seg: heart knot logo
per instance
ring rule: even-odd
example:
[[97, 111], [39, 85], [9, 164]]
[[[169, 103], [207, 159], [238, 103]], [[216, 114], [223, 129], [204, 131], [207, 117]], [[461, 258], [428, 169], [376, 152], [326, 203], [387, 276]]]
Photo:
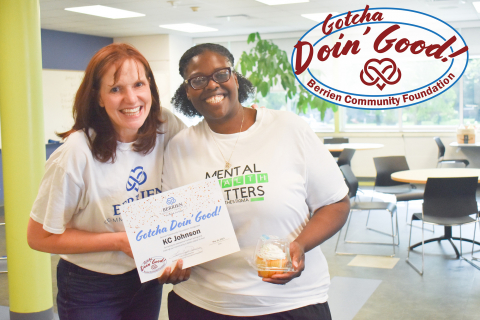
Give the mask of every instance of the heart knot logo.
[[[366, 62], [360, 74], [360, 79], [365, 85], [370, 86], [376, 85], [382, 92], [386, 84], [393, 85], [399, 82], [401, 78], [401, 70], [397, 68], [396, 64], [391, 58], [385, 58], [380, 60], [376, 59], [371, 59]], [[392, 77], [396, 75], [396, 79], [392, 81]]]

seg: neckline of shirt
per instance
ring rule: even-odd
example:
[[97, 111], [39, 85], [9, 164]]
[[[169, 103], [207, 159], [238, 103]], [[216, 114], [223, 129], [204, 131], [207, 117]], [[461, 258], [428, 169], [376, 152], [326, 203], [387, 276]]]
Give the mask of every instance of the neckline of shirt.
[[117, 142], [117, 149], [121, 151], [129, 151], [133, 150], [133, 145], [135, 142], [135, 141], [127, 143], [122, 142], [118, 141]]
[[[261, 108], [257, 109], [255, 121], [251, 127], [241, 133], [241, 135], [240, 140], [245, 137], [250, 135], [254, 133], [261, 124], [264, 114], [264, 113], [266, 109], [264, 108]], [[205, 130], [210, 132], [217, 140], [228, 141], [228, 140], [237, 139], [238, 135], [238, 131], [237, 133], [229, 134], [222, 134], [214, 132], [208, 125], [204, 118], [202, 121]]]

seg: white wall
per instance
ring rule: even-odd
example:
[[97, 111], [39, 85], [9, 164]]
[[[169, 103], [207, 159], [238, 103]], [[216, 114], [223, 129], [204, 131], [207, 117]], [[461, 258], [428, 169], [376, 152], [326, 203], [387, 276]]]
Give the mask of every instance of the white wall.
[[170, 47], [169, 45], [170, 67], [170, 97], [172, 97], [179, 86], [183, 82], [183, 78], [179, 73], [179, 61], [184, 52], [193, 46], [194, 43], [192, 38], [187, 37], [183, 37], [170, 35], [169, 38]]

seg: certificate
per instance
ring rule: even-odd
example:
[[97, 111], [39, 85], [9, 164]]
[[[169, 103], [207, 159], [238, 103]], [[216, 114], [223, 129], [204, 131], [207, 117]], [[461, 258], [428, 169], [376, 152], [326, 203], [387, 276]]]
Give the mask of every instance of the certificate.
[[210, 178], [140, 200], [120, 206], [124, 224], [140, 278], [142, 283], [159, 277], [162, 273], [164, 268], [175, 263], [179, 259], [183, 259], [183, 267], [187, 268], [236, 252], [240, 250], [219, 183], [218, 178]]

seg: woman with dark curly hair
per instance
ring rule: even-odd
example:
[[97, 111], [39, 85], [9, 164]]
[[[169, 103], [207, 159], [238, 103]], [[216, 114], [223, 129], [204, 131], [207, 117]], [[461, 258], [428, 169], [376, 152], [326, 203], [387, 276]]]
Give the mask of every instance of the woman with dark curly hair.
[[189, 278], [189, 269], [182, 270], [182, 261], [178, 262], [173, 273], [168, 266], [160, 279], [141, 284], [118, 207], [122, 204], [140, 199], [160, 192], [164, 148], [173, 136], [186, 126], [170, 112], [161, 108], [158, 91], [152, 71], [146, 59], [131, 45], [115, 43], [104, 47], [95, 54], [87, 66], [84, 78], [76, 95], [73, 108], [75, 121], [72, 129], [59, 135], [67, 141], [54, 152], [46, 163], [45, 172], [38, 195], [31, 212], [27, 235], [29, 245], [35, 250], [59, 254], [61, 258], [57, 268], [57, 282], [58, 288], [57, 303], [60, 319], [91, 319], [114, 320], [127, 319], [158, 320], [163, 282], [177, 283]]
[[[331, 155], [304, 121], [292, 113], [274, 110], [245, 108], [241, 104], [253, 91], [251, 83], [233, 70], [234, 58], [226, 48], [215, 44], [200, 44], [186, 51], [180, 60], [180, 73], [185, 80], [178, 89], [172, 101], [176, 108], [188, 116], [199, 114], [205, 118], [197, 125], [181, 132], [171, 140], [166, 150], [162, 184], [163, 190], [168, 190], [210, 177], [218, 177], [241, 250], [232, 254], [191, 268], [191, 279], [175, 286], [168, 298], [169, 319], [227, 319], [241, 317], [256, 319], [331, 319], [327, 301], [329, 278], [328, 267], [319, 245], [336, 233], [344, 224], [349, 212], [348, 190], [339, 169]], [[290, 253], [294, 270], [262, 279], [246, 260], [254, 255], [257, 240], [262, 234], [273, 235], [291, 240]]]

